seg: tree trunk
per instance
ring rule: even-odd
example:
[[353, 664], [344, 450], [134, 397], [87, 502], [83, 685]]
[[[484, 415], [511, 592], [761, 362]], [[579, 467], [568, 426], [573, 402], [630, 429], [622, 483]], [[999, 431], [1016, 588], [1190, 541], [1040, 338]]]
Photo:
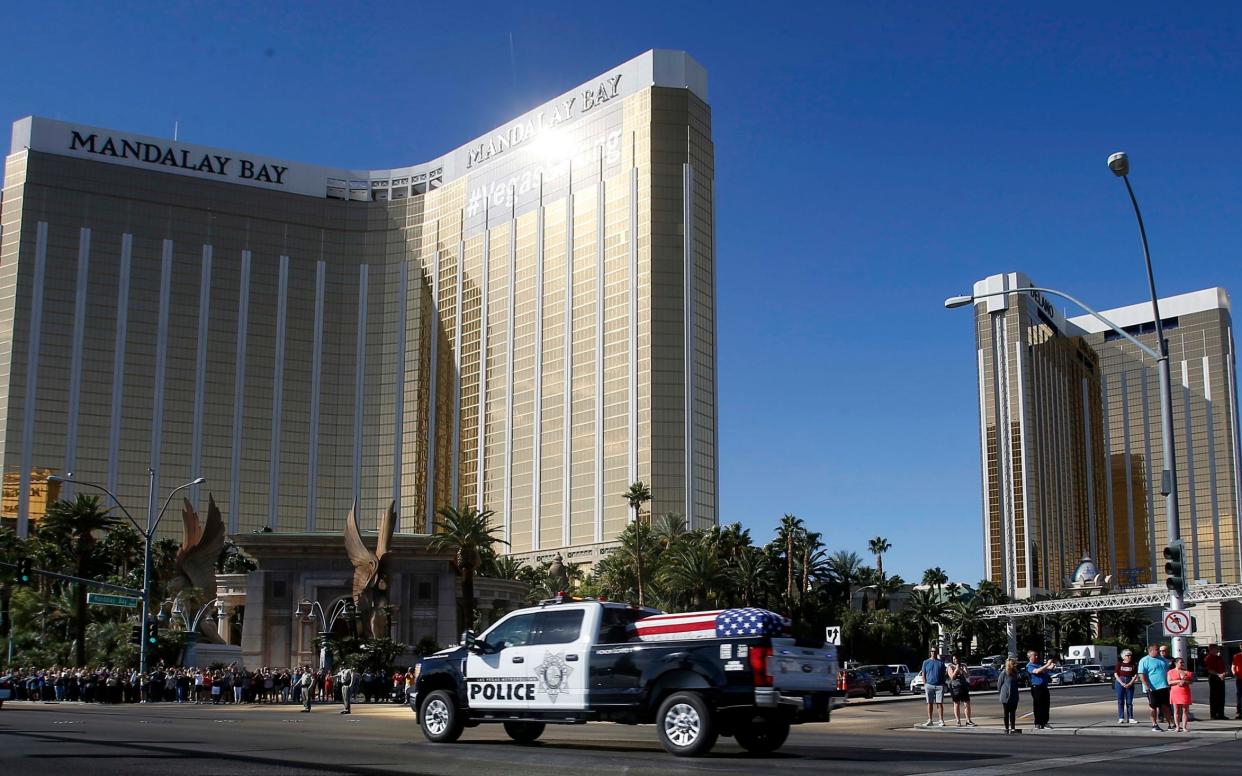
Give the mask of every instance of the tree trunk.
[[[86, 586], [82, 583], [74, 583], [76, 595], [75, 606], [75, 665], [83, 668], [86, 664], [85, 634], [87, 621], [87, 593]], [[77, 563], [77, 575], [81, 578], [87, 578], [88, 548], [79, 544]]]
[[467, 566], [463, 569], [462, 580], [462, 592], [463, 598], [462, 607], [463, 619], [462, 630], [468, 630], [473, 629], [475, 604], [474, 599], [473, 570]]
[[643, 574], [643, 553], [640, 517], [636, 508], [635, 513], [635, 545], [637, 584], [638, 605], [641, 607], [645, 605], [644, 597]]

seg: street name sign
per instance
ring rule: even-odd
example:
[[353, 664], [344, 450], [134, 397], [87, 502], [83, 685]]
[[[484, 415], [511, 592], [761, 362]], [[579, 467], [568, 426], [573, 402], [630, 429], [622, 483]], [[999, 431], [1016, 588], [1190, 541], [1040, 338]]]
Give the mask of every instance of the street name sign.
[[134, 597], [95, 593], [87, 593], [87, 603], [90, 604], [131, 608], [135, 608], [140, 604], [140, 599]]

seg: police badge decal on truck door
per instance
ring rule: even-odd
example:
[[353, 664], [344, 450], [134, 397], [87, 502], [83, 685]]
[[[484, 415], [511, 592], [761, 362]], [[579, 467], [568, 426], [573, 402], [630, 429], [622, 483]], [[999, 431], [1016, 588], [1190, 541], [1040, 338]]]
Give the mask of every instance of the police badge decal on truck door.
[[540, 690], [547, 694], [552, 703], [556, 701], [565, 683], [573, 672], [573, 668], [565, 661], [563, 653], [550, 653], [545, 653], [543, 661], [535, 668], [535, 675]]

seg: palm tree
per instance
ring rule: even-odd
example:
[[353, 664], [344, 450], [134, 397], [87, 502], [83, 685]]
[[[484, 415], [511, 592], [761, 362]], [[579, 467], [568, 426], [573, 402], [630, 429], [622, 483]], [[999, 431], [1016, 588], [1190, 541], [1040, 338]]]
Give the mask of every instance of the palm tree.
[[885, 577], [882, 562], [882, 556], [893, 547], [884, 537], [875, 537], [869, 541], [868, 546], [870, 552], [875, 555], [877, 572], [881, 580]]
[[626, 499], [634, 513], [633, 523], [638, 534], [635, 546], [637, 550], [636, 557], [637, 593], [639, 607], [644, 606], [644, 601], [642, 536], [640, 512], [642, 505], [651, 500], [652, 496], [650, 489], [642, 480], [633, 483], [622, 496]]
[[849, 551], [841, 550], [832, 554], [827, 560], [827, 567], [834, 580], [843, 588], [845, 605], [848, 610], [851, 606], [851, 593], [853, 585], [857, 582], [863, 567], [862, 558], [856, 553]]
[[729, 570], [731, 580], [734, 584], [743, 606], [750, 607], [766, 601], [769, 588], [769, 574], [772, 569], [768, 556], [763, 550], [755, 547], [744, 547], [733, 561]]
[[877, 594], [875, 604], [875, 609], [886, 609], [888, 600], [893, 594], [899, 591], [905, 583], [900, 575], [892, 575], [894, 576], [882, 578], [877, 585]]
[[907, 606], [920, 639], [920, 645], [924, 650], [930, 644], [932, 632], [938, 629], [944, 614], [944, 606], [937, 596], [927, 589], [915, 589], [908, 599]]
[[715, 596], [722, 587], [726, 579], [726, 571], [720, 566], [715, 549], [709, 541], [679, 542], [664, 556], [665, 562], [661, 571], [661, 577], [667, 590], [679, 592], [687, 598], [691, 607], [695, 609], [707, 608], [709, 597]]
[[475, 615], [474, 576], [481, 566], [484, 555], [493, 550], [496, 544], [509, 544], [493, 534], [500, 529], [490, 526], [490, 519], [495, 515], [492, 510], [479, 510], [469, 506], [459, 509], [444, 506], [438, 510], [437, 531], [429, 543], [429, 549], [434, 552], [449, 551], [453, 553], [453, 558], [450, 562], [462, 579], [461, 619], [463, 628], [473, 628]]
[[802, 575], [800, 593], [810, 592], [812, 579], [822, 576], [828, 571], [827, 558], [827, 553], [821, 540], [822, 534], [818, 532], [804, 532], [802, 546], [801, 571]]
[[[91, 562], [96, 541], [94, 534], [98, 531], [108, 531], [120, 525], [120, 521], [110, 514], [110, 509], [101, 508], [99, 497], [79, 494], [71, 501], [60, 499], [50, 506], [40, 525], [40, 533], [49, 538], [54, 537], [62, 541], [61, 547], [70, 548], [76, 576], [87, 579], [91, 576]], [[76, 588], [76, 599], [74, 609], [74, 656], [76, 665], [82, 667], [86, 664], [87, 592], [85, 584], [77, 583]]]
[[948, 620], [957, 636], [963, 656], [969, 652], [970, 644], [974, 637], [979, 617], [980, 602], [976, 597], [968, 600], [956, 600], [948, 604], [945, 611]]
[[922, 584], [935, 588], [938, 596], [942, 594], [944, 585], [948, 582], [948, 577], [945, 571], [939, 567], [936, 567], [925, 570], [922, 579]]
[[665, 513], [654, 519], [652, 529], [655, 540], [660, 544], [662, 548], [667, 549], [675, 543], [686, 531], [685, 517], [676, 513]]
[[786, 596], [787, 608], [791, 606], [794, 587], [794, 553], [795, 545], [805, 531], [802, 520], [791, 514], [785, 514], [781, 520], [777, 531], [778, 541], [784, 546], [786, 565]]
[[521, 580], [523, 571], [526, 567], [524, 563], [510, 555], [488, 557], [479, 572], [484, 576], [496, 579], [515, 580]]

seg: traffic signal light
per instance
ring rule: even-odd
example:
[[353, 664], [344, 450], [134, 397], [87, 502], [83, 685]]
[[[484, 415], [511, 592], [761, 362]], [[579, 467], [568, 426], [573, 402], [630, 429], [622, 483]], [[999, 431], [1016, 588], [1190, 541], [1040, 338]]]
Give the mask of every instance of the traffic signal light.
[[1163, 555], [1165, 559], [1166, 586], [1170, 591], [1174, 591], [1180, 594], [1184, 594], [1186, 589], [1185, 569], [1184, 565], [1185, 557], [1185, 546], [1182, 540], [1177, 540], [1169, 543], [1163, 550]]
[[158, 643], [158, 621], [154, 620], [146, 622], [144, 638], [145, 642], [148, 647], [155, 647]]
[[32, 560], [29, 558], [20, 558], [18, 562], [17, 584], [21, 586], [29, 586], [32, 584], [34, 572], [33, 573]]

